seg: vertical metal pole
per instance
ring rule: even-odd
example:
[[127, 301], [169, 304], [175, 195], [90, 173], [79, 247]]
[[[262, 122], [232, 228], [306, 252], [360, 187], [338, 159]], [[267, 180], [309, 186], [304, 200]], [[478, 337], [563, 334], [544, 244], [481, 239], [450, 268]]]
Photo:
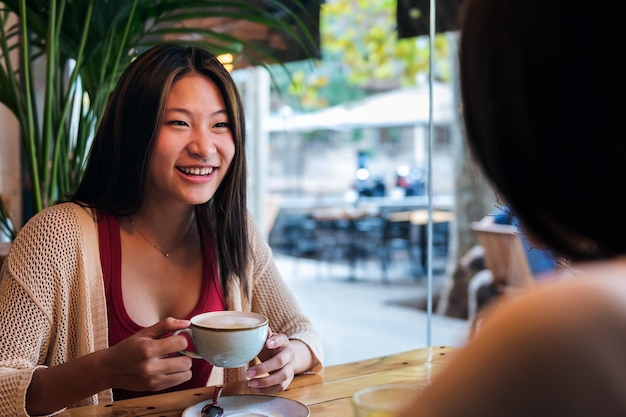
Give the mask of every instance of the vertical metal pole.
[[432, 292], [433, 282], [432, 264], [433, 258], [433, 225], [432, 216], [433, 212], [432, 201], [432, 174], [433, 170], [432, 165], [433, 134], [434, 130], [433, 119], [433, 95], [434, 73], [433, 68], [434, 40], [436, 32], [436, 0], [430, 0], [429, 49], [429, 110], [428, 133], [428, 158], [427, 181], [428, 209], [427, 238], [427, 338], [427, 346], [432, 347], [432, 322], [433, 296]]

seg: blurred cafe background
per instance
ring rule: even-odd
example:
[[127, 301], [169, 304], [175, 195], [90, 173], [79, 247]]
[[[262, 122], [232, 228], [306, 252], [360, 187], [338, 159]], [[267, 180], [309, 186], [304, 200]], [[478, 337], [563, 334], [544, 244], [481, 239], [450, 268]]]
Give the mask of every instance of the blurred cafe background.
[[[257, 67], [235, 71], [253, 120], [250, 126], [252, 209], [264, 228], [285, 277], [313, 313], [322, 332], [329, 335], [327, 348], [330, 362], [371, 356], [375, 349], [382, 353], [431, 344], [462, 345], [468, 330], [468, 278], [457, 273], [459, 258], [476, 243], [469, 224], [491, 210], [495, 198], [469, 159], [463, 145], [458, 110], [454, 24], [459, 1], [440, 1], [437, 13], [439, 29], [430, 43], [427, 1], [382, 1], [329, 0], [320, 5], [320, 60], [294, 60], [265, 70]], [[383, 342], [371, 342], [370, 329], [358, 324], [366, 317], [380, 322]], [[345, 319], [344, 327], [338, 328], [337, 317]], [[352, 340], [349, 350], [339, 341]]]
[[[493, 209], [495, 197], [466, 153], [459, 121], [455, 21], [460, 0], [436, 0], [435, 20], [429, 17], [429, 0], [305, 0], [298, 9], [293, 2], [281, 2], [296, 11], [298, 34], [304, 25], [309, 32], [298, 42], [283, 34], [236, 20], [208, 19], [199, 23], [211, 29], [246, 39], [257, 48], [250, 52], [269, 51], [281, 62], [265, 60], [261, 65], [234, 54], [223, 56], [242, 92], [248, 124], [250, 210], [262, 227], [285, 278], [320, 331], [331, 364], [435, 344], [462, 345], [468, 330], [468, 277], [458, 275], [460, 258], [477, 242], [469, 225]], [[27, 174], [22, 162], [18, 125], [0, 103], [0, 193], [5, 224], [8, 217], [15, 227], [30, 217]], [[286, 15], [277, 8], [276, 19], [287, 19]], [[372, 324], [381, 335], [372, 340]], [[9, 243], [9, 235], [0, 233], [0, 240]]]

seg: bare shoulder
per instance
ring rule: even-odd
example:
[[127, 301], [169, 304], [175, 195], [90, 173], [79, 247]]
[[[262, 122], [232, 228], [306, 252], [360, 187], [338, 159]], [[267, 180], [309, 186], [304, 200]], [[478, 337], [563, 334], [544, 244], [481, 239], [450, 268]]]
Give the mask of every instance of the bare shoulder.
[[574, 279], [542, 285], [533, 291], [502, 303], [494, 308], [474, 339], [467, 344], [418, 401], [421, 411], [414, 416], [445, 417], [463, 415], [467, 417], [524, 416], [552, 416], [556, 415], [581, 416], [595, 415], [600, 408], [608, 412], [602, 415], [626, 416], [626, 357], [623, 353], [626, 349], [626, 267], [617, 264], [587, 270]]
[[614, 314], [623, 315], [626, 310], [626, 262], [618, 261], [613, 261], [605, 263], [586, 265], [579, 269], [575, 270], [570, 278], [560, 279], [545, 283], [518, 300], [514, 300], [508, 307], [513, 314], [518, 313], [525, 315], [534, 312], [533, 314], [547, 314], [560, 320], [570, 317], [577, 318], [584, 316], [593, 317], [597, 315], [604, 316]]
[[626, 349], [626, 266], [616, 265], [602, 265], [585, 271], [574, 278], [547, 283], [524, 295], [513, 298], [497, 306], [485, 322], [481, 331], [489, 335], [492, 331], [498, 334], [508, 334], [512, 337], [536, 338], [541, 337], [550, 343], [567, 344], [577, 341], [581, 342], [585, 339], [605, 337], [622, 339]]

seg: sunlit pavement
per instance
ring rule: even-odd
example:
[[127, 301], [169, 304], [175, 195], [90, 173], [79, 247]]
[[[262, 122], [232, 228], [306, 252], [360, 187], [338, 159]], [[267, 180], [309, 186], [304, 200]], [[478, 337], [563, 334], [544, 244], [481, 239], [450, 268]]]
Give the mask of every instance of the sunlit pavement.
[[[304, 311], [313, 322], [322, 338], [325, 352], [325, 363], [329, 365], [354, 361], [428, 346], [428, 317], [426, 303], [428, 287], [426, 278], [407, 277], [401, 266], [389, 270], [389, 283], [383, 283], [377, 264], [372, 263], [359, 266], [355, 280], [348, 279], [350, 272], [346, 265], [329, 265], [310, 260], [275, 254], [278, 268], [295, 295]], [[430, 345], [463, 346], [468, 330], [468, 321], [439, 315], [433, 313], [430, 329]], [[432, 293], [436, 294], [443, 283], [443, 276], [433, 276]]]

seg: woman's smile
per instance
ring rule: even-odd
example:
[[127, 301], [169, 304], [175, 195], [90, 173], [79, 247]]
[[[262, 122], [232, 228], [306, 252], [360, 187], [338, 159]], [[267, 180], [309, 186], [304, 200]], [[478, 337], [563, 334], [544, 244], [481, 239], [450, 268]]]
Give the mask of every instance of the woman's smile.
[[176, 167], [179, 171], [186, 175], [193, 176], [205, 176], [209, 175], [213, 172], [215, 168], [213, 167], [203, 167], [199, 168], [183, 167]]

